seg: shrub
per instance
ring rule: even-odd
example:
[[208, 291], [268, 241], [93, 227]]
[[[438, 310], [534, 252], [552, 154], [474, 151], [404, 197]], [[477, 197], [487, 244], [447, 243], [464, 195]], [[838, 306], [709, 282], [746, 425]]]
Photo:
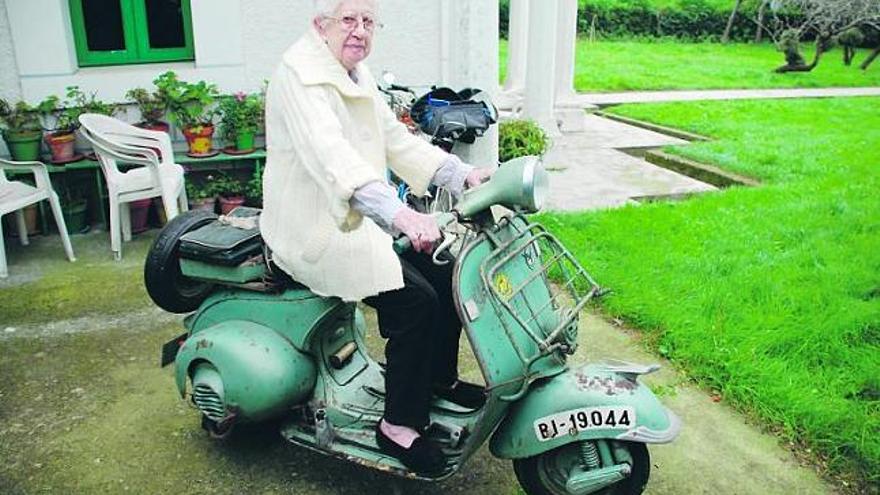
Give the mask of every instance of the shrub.
[[549, 146], [550, 142], [549, 138], [545, 132], [536, 122], [528, 120], [511, 120], [501, 122], [499, 128], [499, 161], [504, 162], [517, 157], [535, 155], [543, 155]]
[[[656, 37], [668, 36], [689, 40], [714, 40], [720, 38], [731, 12], [732, 2], [720, 2], [716, 0], [681, 0], [669, 1], [647, 0], [579, 0], [578, 31], [582, 36], [589, 34], [593, 27], [599, 36], [616, 38], [639, 36]], [[731, 32], [731, 40], [748, 41], [754, 38], [756, 28], [754, 21], [759, 2], [746, 0], [735, 19]], [[507, 37], [509, 24], [509, 0], [500, 0], [499, 23], [502, 37]]]

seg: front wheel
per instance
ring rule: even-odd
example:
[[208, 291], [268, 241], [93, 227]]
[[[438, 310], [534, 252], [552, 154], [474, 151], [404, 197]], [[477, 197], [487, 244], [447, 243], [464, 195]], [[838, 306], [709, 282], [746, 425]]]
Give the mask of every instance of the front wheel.
[[[515, 473], [520, 483], [528, 495], [586, 495], [590, 494], [609, 495], [638, 495], [642, 493], [648, 481], [650, 473], [650, 458], [646, 445], [639, 443], [605, 441], [596, 441], [575, 442], [531, 457], [513, 460]], [[583, 487], [569, 490], [568, 482], [573, 473], [590, 472], [585, 457], [585, 450], [600, 453], [598, 442], [604, 442], [608, 447], [607, 451], [613, 461], [607, 465], [597, 458], [599, 464], [591, 469], [602, 469], [621, 464], [629, 464], [629, 476], [611, 485], [593, 489]]]

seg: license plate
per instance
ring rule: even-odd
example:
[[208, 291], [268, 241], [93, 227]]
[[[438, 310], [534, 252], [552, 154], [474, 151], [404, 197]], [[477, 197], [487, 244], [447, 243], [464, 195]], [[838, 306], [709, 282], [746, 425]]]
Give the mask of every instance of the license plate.
[[539, 441], [548, 441], [563, 435], [576, 436], [579, 432], [592, 429], [617, 429], [628, 430], [636, 424], [636, 418], [634, 409], [630, 407], [595, 407], [576, 409], [550, 415], [540, 418], [534, 422], [535, 433]]

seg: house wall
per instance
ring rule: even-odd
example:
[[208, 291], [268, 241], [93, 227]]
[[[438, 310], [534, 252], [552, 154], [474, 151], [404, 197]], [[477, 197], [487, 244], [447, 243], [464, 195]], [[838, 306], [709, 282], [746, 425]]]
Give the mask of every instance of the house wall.
[[[4, 69], [0, 81], [0, 94], [20, 94], [29, 101], [36, 102], [50, 94], [62, 94], [66, 86], [77, 84], [87, 92], [97, 91], [104, 100], [123, 101], [125, 90], [138, 86], [149, 86], [155, 76], [168, 69], [177, 71], [183, 79], [204, 79], [217, 82], [223, 91], [255, 90], [270, 76], [285, 49], [297, 39], [309, 25], [312, 0], [192, 0], [193, 22], [196, 56], [195, 62], [78, 68], [67, 0], [0, 0], [5, 9], [0, 19], [0, 56]], [[451, 74], [451, 66], [457, 53], [470, 53], [477, 45], [466, 30], [473, 21], [455, 16], [470, 15], [476, 10], [486, 10], [486, 25], [497, 25], [497, 0], [382, 0], [380, 14], [386, 27], [376, 35], [374, 51], [368, 62], [378, 77], [384, 69], [394, 72], [399, 83], [426, 87], [433, 84], [452, 83], [462, 74]], [[473, 70], [491, 72], [490, 66], [482, 65]], [[10, 58], [10, 49], [15, 55], [15, 61]]]
[[9, 100], [15, 100], [21, 98], [21, 87], [19, 82], [17, 65], [15, 60], [13, 43], [6, 12], [5, 3], [6, 0], [0, 0], [0, 97]]
[[[136, 87], [151, 87], [153, 79], [163, 71], [174, 70], [185, 80], [205, 80], [216, 83], [223, 92], [255, 91], [270, 77], [285, 50], [308, 28], [312, 13], [312, 0], [191, 0], [195, 49], [195, 62], [78, 68], [67, 0], [0, 0], [0, 57], [0, 95], [8, 95], [35, 103], [52, 94], [63, 95], [67, 86], [78, 85], [87, 93], [96, 92], [104, 101], [123, 102], [126, 90]], [[398, 83], [422, 89], [431, 85], [478, 86], [497, 94], [498, 60], [498, 0], [380, 0], [380, 16], [386, 27], [375, 36], [374, 49], [368, 63], [377, 79], [386, 70], [393, 72]], [[484, 144], [473, 148], [487, 148], [479, 154], [490, 162], [497, 138], [491, 135]]]

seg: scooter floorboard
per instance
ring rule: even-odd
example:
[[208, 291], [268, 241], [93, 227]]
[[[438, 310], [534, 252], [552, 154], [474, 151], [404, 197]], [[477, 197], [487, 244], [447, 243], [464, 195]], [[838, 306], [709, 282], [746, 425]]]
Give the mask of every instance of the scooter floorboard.
[[461, 449], [453, 449], [446, 447], [442, 449], [447, 458], [447, 469], [440, 475], [433, 477], [429, 477], [418, 474], [408, 469], [397, 459], [382, 452], [375, 442], [375, 422], [361, 421], [358, 425], [335, 432], [332, 439], [323, 447], [316, 444], [314, 427], [309, 425], [303, 425], [291, 422], [283, 426], [281, 430], [282, 436], [291, 443], [308, 449], [312, 451], [405, 478], [432, 481], [444, 479], [454, 474], [460, 464], [459, 461], [463, 452]]

